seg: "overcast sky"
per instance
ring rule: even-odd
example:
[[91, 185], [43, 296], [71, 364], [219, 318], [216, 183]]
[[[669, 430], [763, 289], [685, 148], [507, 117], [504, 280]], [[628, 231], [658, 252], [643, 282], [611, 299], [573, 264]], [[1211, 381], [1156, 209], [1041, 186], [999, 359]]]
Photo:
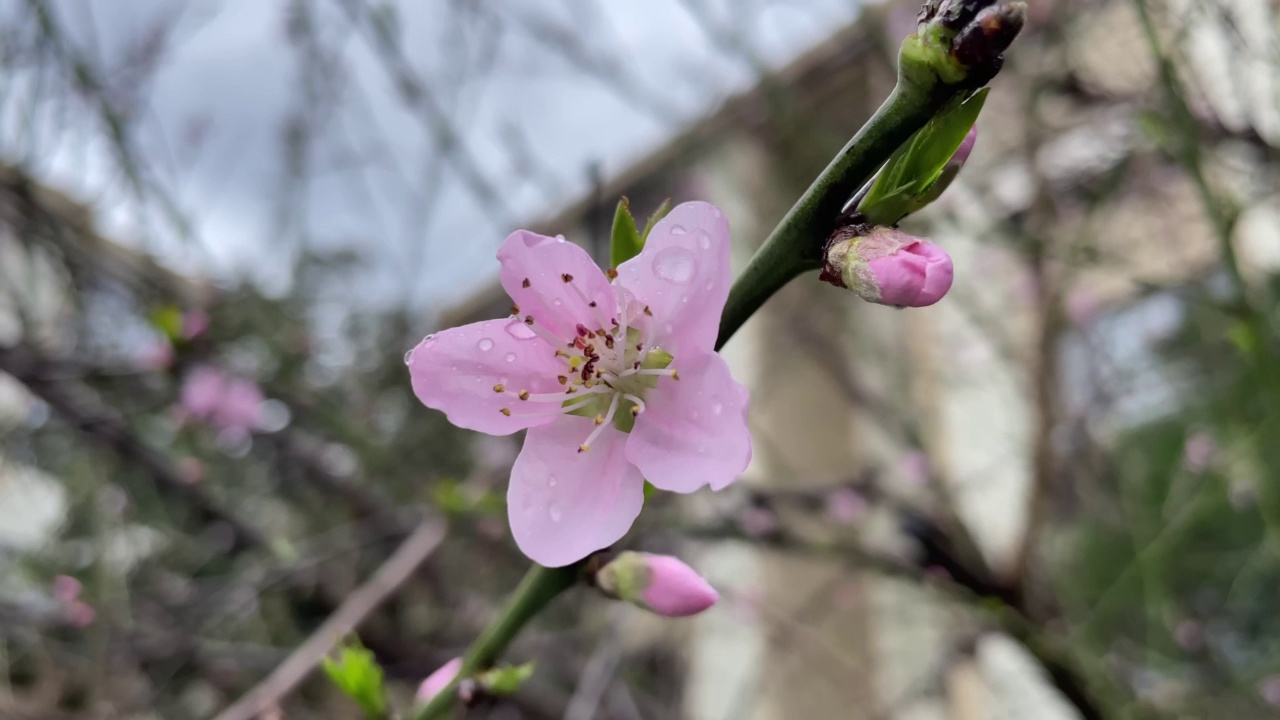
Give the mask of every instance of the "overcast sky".
[[[354, 28], [341, 0], [303, 0], [313, 11], [315, 34], [338, 60], [329, 66], [309, 58], [290, 40], [285, 0], [58, 0], [52, 4], [78, 51], [109, 71], [107, 83], [127, 85], [130, 62], [153, 35], [168, 37], [134, 119], [136, 148], [192, 222], [195, 244], [179, 244], [155, 212], [140, 215], [128, 197], [98, 119], [85, 104], [51, 98], [34, 71], [14, 71], [3, 82], [0, 152], [98, 206], [108, 231], [136, 243], [145, 238], [176, 266], [225, 278], [246, 274], [268, 286], [279, 283], [292, 241], [303, 236], [315, 247], [359, 247], [370, 259], [372, 277], [395, 281], [362, 284], [361, 290], [438, 306], [496, 274], [492, 254], [512, 225], [547, 214], [588, 190], [591, 166], [610, 176], [758, 77], [751, 55], [770, 67], [786, 62], [855, 17], [858, 0], [571, 0], [537, 3], [517, 0], [366, 3], [386, 7], [405, 59], [461, 137], [460, 152], [479, 173], [469, 175], [459, 163], [443, 163], [424, 112], [406, 108], [368, 31]], [[282, 139], [288, 118], [307, 107], [314, 137], [301, 225], [280, 223], [285, 170]], [[25, 0], [0, 0], [5, 26], [21, 27], [28, 13]], [[307, 71], [316, 69], [321, 81], [318, 94], [306, 96]], [[500, 202], [478, 202], [476, 187], [497, 191]]]

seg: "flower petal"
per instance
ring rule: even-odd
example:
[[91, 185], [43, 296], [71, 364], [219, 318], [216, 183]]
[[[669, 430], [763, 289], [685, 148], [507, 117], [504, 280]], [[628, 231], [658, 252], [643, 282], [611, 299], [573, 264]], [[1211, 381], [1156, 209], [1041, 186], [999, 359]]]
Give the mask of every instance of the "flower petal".
[[[566, 367], [555, 355], [555, 351], [517, 319], [510, 318], [480, 322], [446, 330], [424, 339], [407, 358], [414, 393], [428, 407], [443, 411], [453, 425], [493, 435], [503, 435], [550, 422], [558, 417], [559, 402], [521, 401], [516, 394], [521, 390], [537, 393], [559, 393], [564, 390], [555, 377]], [[503, 385], [503, 392], [494, 391], [497, 385]], [[502, 412], [503, 408], [512, 411], [509, 416]]]
[[721, 317], [731, 282], [730, 256], [731, 246], [728, 222], [717, 208], [705, 202], [688, 202], [677, 206], [653, 228], [640, 255], [622, 264], [618, 269], [618, 283], [629, 290], [651, 310], [653, 330], [652, 341], [674, 355], [691, 353], [702, 354], [713, 350]]
[[516, 543], [529, 558], [546, 567], [560, 567], [576, 561], [619, 540], [631, 526], [643, 506], [643, 477], [626, 460], [624, 450], [626, 435], [610, 427], [593, 442], [590, 451], [579, 453], [578, 449], [595, 426], [590, 418], [566, 416], [554, 424], [529, 430], [523, 449], [513, 466], [508, 495], [508, 509], [511, 527]]
[[504, 288], [520, 309], [520, 317], [531, 316], [542, 326], [561, 338], [568, 340], [574, 337], [577, 324], [582, 324], [590, 329], [608, 329], [617, 312], [616, 298], [609, 280], [584, 249], [561, 238], [552, 238], [521, 230], [510, 235], [499, 250], [497, 257], [501, 263], [500, 280]]
[[659, 489], [688, 493], [708, 484], [716, 491], [732, 483], [746, 468], [752, 456], [751, 440], [747, 422], [748, 391], [732, 378], [727, 364], [719, 355], [708, 353], [688, 359], [678, 356], [672, 364], [679, 372], [679, 380], [663, 379], [645, 396], [646, 408], [637, 418], [626, 447], [626, 458], [639, 468], [645, 478]]

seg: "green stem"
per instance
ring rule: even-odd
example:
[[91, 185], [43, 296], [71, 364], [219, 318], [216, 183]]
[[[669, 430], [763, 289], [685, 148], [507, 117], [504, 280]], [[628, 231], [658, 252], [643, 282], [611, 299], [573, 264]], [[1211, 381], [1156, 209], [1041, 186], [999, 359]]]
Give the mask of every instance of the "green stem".
[[824, 244], [835, 227], [845, 204], [906, 141], [965, 88], [939, 84], [923, 89], [918, 83], [905, 80], [900, 74], [898, 85], [876, 112], [823, 171], [777, 226], [732, 286], [722, 318], [717, 349], [723, 346], [744, 323], [779, 289], [804, 272], [822, 267]]
[[412, 720], [431, 720], [444, 717], [455, 701], [458, 682], [492, 666], [523, 626], [544, 609], [557, 596], [577, 583], [583, 562], [560, 568], [546, 568], [535, 564], [531, 566], [497, 618], [473, 644], [463, 659], [462, 665], [454, 681], [411, 715]]

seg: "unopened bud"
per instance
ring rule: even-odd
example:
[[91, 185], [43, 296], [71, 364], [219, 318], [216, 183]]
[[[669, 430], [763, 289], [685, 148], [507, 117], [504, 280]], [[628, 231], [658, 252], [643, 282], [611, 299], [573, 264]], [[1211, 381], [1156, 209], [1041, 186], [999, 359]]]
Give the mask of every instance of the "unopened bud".
[[416, 693], [416, 700], [420, 703], [426, 703], [443, 690], [451, 683], [460, 671], [462, 664], [462, 658], [454, 658], [430, 674], [420, 685]]
[[848, 288], [869, 302], [900, 307], [925, 307], [938, 302], [949, 290], [953, 281], [954, 269], [950, 258], [940, 247], [892, 228], [850, 225], [838, 229], [828, 243], [822, 279], [839, 287]]
[[683, 617], [699, 613], [715, 604], [719, 598], [718, 593], [693, 569], [676, 557], [635, 552], [623, 552], [598, 571], [595, 577], [595, 585], [608, 596], [630, 602], [660, 615], [671, 617]]

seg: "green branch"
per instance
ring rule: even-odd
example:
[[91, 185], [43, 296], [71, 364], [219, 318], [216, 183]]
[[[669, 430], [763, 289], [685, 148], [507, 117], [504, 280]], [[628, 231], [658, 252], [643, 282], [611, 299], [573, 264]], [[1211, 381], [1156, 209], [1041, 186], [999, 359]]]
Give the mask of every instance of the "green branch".
[[[897, 149], [960, 96], [986, 84], [999, 70], [1003, 53], [1021, 28], [1026, 5], [1015, 0], [926, 0], [919, 31], [904, 41], [899, 57], [898, 81], [891, 95], [824, 170], [773, 231], [731, 289], [722, 318], [717, 348], [721, 347], [776, 291], [800, 274], [821, 267], [823, 246], [851, 196], [868, 182]], [[456, 680], [410, 716], [415, 720], [433, 720], [444, 716], [455, 702], [458, 683], [493, 664], [522, 627], [561, 593], [576, 584], [582, 562], [565, 568], [548, 569], [535, 566], [529, 571], [498, 617], [467, 653]]]

